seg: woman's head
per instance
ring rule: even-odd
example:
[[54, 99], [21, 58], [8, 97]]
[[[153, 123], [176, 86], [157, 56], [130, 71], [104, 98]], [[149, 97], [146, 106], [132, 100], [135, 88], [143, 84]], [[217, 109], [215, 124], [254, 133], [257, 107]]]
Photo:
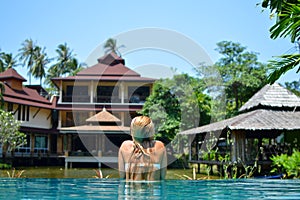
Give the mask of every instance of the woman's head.
[[131, 134], [134, 140], [135, 140], [138, 142], [143, 142], [141, 141], [152, 139], [154, 134], [154, 125], [152, 121], [149, 117], [145, 116], [139, 116], [137, 117], [136, 117], [132, 120], [130, 130], [131, 128]]

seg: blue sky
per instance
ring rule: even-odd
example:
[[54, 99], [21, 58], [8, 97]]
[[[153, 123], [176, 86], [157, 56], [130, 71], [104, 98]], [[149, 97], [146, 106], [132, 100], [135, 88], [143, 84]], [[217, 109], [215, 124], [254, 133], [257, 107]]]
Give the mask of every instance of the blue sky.
[[[173, 1], [169, 0], [161, 1], [157, 0], [147, 1], [134, 0], [130, 1], [70, 0], [0, 0], [1, 35], [0, 40], [0, 50], [16, 55], [24, 40], [30, 38], [36, 41], [38, 45], [46, 47], [46, 51], [50, 57], [56, 56], [55, 50], [59, 44], [67, 43], [81, 62], [85, 62], [89, 55], [107, 39], [124, 33], [149, 27], [172, 31], [185, 36], [202, 47], [213, 62], [217, 61], [221, 56], [215, 51], [216, 43], [224, 40], [237, 42], [246, 47], [248, 51], [258, 52], [260, 62], [266, 62], [274, 56], [282, 54], [294, 47], [287, 39], [270, 40], [269, 29], [274, 22], [269, 17], [269, 11], [262, 12], [260, 7], [255, 5], [262, 0], [250, 0], [244, 1], [238, 0], [196, 1]], [[155, 64], [177, 68], [182, 67], [188, 71], [192, 68], [187, 61], [163, 51], [145, 49], [141, 51], [134, 51], [123, 56], [126, 60], [126, 64], [130, 67], [135, 68], [139, 66]], [[299, 75], [292, 71], [282, 77], [279, 82], [298, 80]], [[25, 68], [18, 67], [18, 71], [27, 79]], [[137, 35], [135, 39], [139, 40], [141, 36]]]

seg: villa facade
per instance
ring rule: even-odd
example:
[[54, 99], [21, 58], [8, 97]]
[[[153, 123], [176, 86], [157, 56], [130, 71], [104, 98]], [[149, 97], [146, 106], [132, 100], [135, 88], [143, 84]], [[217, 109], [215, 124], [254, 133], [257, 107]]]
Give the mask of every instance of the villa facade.
[[0, 74], [0, 79], [5, 85], [4, 99], [5, 103], [5, 109], [12, 112], [16, 118], [22, 122], [20, 131], [26, 133], [27, 137], [27, 145], [16, 150], [14, 156], [28, 158], [51, 158], [58, 159], [63, 156], [82, 155], [91, 156], [92, 153], [96, 156], [103, 156], [107, 155], [112, 156], [116, 156], [117, 150], [123, 141], [130, 138], [129, 129], [130, 123], [132, 118], [138, 115], [137, 112], [141, 110], [147, 97], [150, 95], [155, 79], [143, 77], [136, 72], [125, 66], [125, 60], [112, 52], [98, 59], [98, 63], [92, 66], [86, 68], [79, 72], [74, 76], [52, 78], [53, 83], [57, 86], [60, 95], [49, 98], [44, 94], [45, 92], [41, 87], [33, 86], [22, 86], [26, 80], [13, 69], [10, 69]]

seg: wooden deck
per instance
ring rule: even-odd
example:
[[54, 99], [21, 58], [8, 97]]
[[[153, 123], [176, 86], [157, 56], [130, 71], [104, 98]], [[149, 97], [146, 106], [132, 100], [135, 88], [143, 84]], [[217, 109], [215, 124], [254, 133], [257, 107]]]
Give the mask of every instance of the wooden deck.
[[69, 169], [68, 168], [70, 162], [70, 168], [72, 168], [72, 163], [98, 163], [99, 168], [101, 168], [101, 163], [118, 163], [118, 157], [112, 157], [114, 156], [108, 157], [102, 157], [84, 156], [63, 156], [65, 159], [65, 169]]

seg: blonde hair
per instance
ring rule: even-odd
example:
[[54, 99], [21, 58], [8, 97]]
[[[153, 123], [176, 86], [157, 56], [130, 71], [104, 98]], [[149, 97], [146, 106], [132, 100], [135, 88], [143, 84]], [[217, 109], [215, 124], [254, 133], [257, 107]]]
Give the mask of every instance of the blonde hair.
[[133, 139], [137, 141], [138, 142], [142, 142], [146, 140], [150, 140], [153, 138], [154, 134], [154, 125], [152, 121], [149, 117], [145, 116], [140, 116], [136, 117], [132, 120], [130, 128]]

